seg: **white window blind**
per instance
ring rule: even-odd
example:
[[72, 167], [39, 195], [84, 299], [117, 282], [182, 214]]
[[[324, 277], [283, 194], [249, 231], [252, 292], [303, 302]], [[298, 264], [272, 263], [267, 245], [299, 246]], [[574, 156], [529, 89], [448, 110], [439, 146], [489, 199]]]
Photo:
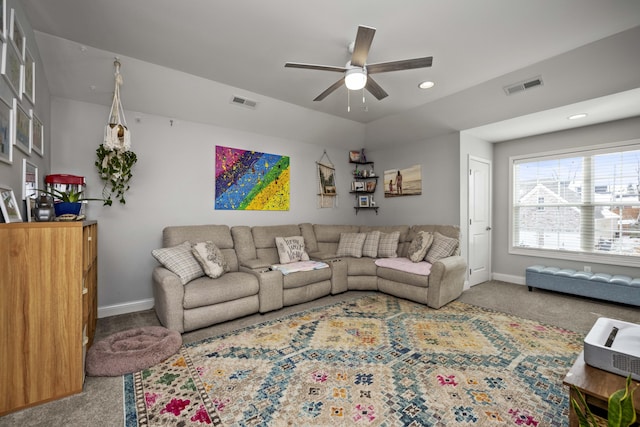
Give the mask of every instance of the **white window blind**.
[[512, 249], [557, 252], [568, 254], [592, 254], [603, 258], [603, 262], [612, 262], [607, 257], [622, 260], [637, 259], [640, 264], [640, 143], [579, 151], [565, 152], [533, 157], [512, 159], [512, 202], [511, 223]]

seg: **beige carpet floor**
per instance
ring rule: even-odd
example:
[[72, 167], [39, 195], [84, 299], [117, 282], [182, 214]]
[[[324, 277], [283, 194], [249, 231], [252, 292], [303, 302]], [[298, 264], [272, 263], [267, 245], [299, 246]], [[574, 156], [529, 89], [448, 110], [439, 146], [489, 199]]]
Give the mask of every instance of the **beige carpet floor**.
[[[626, 306], [539, 290], [529, 292], [525, 286], [496, 281], [489, 281], [465, 291], [461, 297], [460, 301], [543, 322], [586, 334], [599, 317], [608, 317], [640, 324], [640, 310], [636, 307]], [[87, 377], [83, 393], [0, 417], [0, 426], [123, 426], [123, 403], [122, 378]], [[306, 309], [357, 297], [367, 293], [350, 291], [344, 294], [326, 297], [304, 304], [261, 315], [257, 314], [233, 321], [192, 332], [183, 335], [183, 342], [192, 342]], [[99, 319], [95, 339], [100, 340], [115, 332], [135, 327], [159, 324], [153, 310]]]

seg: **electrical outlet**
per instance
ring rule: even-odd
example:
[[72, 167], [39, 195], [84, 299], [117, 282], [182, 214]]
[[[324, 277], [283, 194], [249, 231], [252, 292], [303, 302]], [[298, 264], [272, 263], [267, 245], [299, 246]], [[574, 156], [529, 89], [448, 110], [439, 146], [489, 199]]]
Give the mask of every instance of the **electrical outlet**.
[[587, 272], [591, 272], [591, 267], [589, 266], [584, 266], [584, 271]]

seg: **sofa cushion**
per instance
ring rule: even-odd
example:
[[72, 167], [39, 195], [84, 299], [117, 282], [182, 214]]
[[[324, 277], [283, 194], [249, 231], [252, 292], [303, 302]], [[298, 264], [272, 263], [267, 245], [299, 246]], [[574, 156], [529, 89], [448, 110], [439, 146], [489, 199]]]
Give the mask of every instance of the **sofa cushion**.
[[375, 261], [375, 264], [380, 267], [384, 267], [418, 275], [429, 276], [432, 265], [426, 261], [414, 262], [408, 258], [402, 257], [398, 257], [396, 258], [382, 258]]
[[166, 268], [179, 276], [181, 283], [185, 285], [194, 279], [203, 276], [204, 272], [192, 252], [192, 245], [188, 240], [178, 245], [166, 248], [152, 250], [152, 256]]
[[378, 249], [378, 257], [383, 258], [393, 257], [397, 257], [397, 251], [400, 234], [399, 230], [389, 233], [381, 233]]
[[241, 272], [230, 272], [216, 279], [212, 279], [207, 277], [198, 278], [189, 283], [184, 287], [183, 308], [187, 310], [237, 300], [249, 296], [257, 295], [259, 291], [259, 285], [258, 278], [252, 274]]
[[300, 271], [283, 276], [283, 289], [291, 289], [311, 285], [314, 287], [320, 282], [326, 281], [330, 281], [332, 273], [331, 268], [322, 268], [320, 269], [305, 271]]
[[432, 244], [425, 258], [426, 262], [434, 263], [440, 259], [450, 256], [455, 252], [458, 247], [459, 242], [458, 239], [451, 238], [443, 235], [436, 231], [433, 235], [434, 239]]
[[366, 233], [366, 236], [362, 250], [362, 256], [376, 258], [377, 256], [380, 237], [381, 233], [377, 230]]
[[275, 241], [281, 265], [300, 261], [308, 261], [309, 257], [305, 249], [305, 244], [303, 236], [291, 236], [289, 237], [276, 237]]
[[353, 257], [358, 258], [362, 257], [362, 251], [366, 235], [365, 233], [341, 233], [337, 251], [337, 257], [345, 256], [349, 256]]
[[414, 238], [408, 248], [408, 257], [412, 262], [417, 263], [424, 260], [427, 253], [433, 242], [433, 236], [431, 233], [423, 231], [419, 231]]
[[345, 260], [347, 263], [347, 273], [349, 277], [354, 276], [376, 276], [377, 268], [375, 264], [375, 259], [367, 257], [361, 258], [346, 258]]
[[202, 269], [206, 275], [212, 278], [217, 278], [229, 271], [229, 267], [220, 249], [211, 241], [204, 242], [198, 242], [192, 246], [192, 252], [194, 256], [199, 263]]

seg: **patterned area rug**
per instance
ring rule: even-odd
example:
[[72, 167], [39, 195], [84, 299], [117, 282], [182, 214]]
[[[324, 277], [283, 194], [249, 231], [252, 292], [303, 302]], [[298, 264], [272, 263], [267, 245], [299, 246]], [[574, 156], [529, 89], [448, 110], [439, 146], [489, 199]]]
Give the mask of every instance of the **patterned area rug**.
[[224, 335], [183, 346], [180, 352], [159, 365], [125, 377], [125, 426], [196, 425], [253, 426], [324, 426], [345, 425], [368, 426], [568, 426], [568, 392], [561, 382], [582, 348], [582, 336], [573, 332], [458, 302], [436, 310], [411, 302], [380, 294], [302, 312]]

